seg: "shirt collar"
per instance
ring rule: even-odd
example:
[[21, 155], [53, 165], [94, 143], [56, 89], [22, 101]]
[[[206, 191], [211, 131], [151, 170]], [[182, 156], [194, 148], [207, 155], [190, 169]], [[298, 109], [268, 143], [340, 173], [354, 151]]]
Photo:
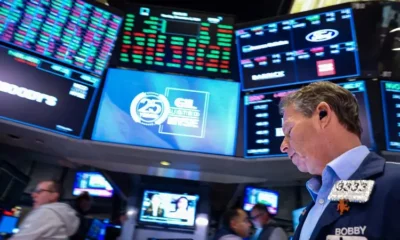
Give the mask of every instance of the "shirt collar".
[[[324, 178], [330, 177], [335, 174], [339, 179], [343, 180], [347, 180], [353, 175], [370, 152], [366, 146], [359, 146], [348, 151], [336, 158], [327, 165], [323, 172]], [[320, 176], [316, 176], [307, 181], [306, 186], [311, 196], [314, 201], [317, 199], [319, 191], [322, 185], [322, 179]]]
[[368, 148], [365, 146], [360, 146], [355, 148], [354, 148], [344, 153], [329, 163], [328, 166], [333, 169], [333, 170], [336, 174], [341, 180], [348, 180], [356, 171], [360, 166], [363, 161], [367, 156], [370, 152]]

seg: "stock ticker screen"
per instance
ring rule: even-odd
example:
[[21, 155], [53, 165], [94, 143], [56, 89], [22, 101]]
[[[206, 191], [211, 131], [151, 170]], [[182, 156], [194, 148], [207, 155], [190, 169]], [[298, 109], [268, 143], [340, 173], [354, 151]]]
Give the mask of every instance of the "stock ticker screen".
[[56, 63], [39, 58], [24, 52], [5, 47], [0, 45], [0, 102], [5, 104], [0, 104], [0, 118], [32, 126], [75, 137], [82, 137], [85, 125], [88, 118], [94, 97], [100, 82], [100, 79], [84, 73], [60, 65]]
[[400, 83], [396, 82], [392, 82], [383, 81], [381, 84], [383, 106], [385, 125], [386, 147], [387, 151], [393, 151], [400, 152]]
[[117, 38], [120, 25], [122, 24], [123, 18], [109, 11], [100, 8], [81, 0], [4, 0], [0, 2], [0, 41], [14, 46], [58, 61], [86, 71], [97, 76], [101, 76], [106, 68]]
[[[297, 90], [290, 90], [278, 92], [264, 93], [249, 95], [245, 96], [244, 103], [245, 106], [244, 111], [245, 122], [244, 145], [244, 157], [249, 158], [274, 157], [287, 156], [280, 151], [280, 146], [284, 138], [284, 134], [282, 130], [283, 117], [280, 113], [279, 106], [280, 99]], [[363, 130], [361, 137], [362, 144], [373, 150], [375, 149], [375, 145], [372, 133], [369, 104], [364, 80], [355, 82], [340, 83], [339, 85], [352, 92], [357, 100], [360, 107], [359, 112], [360, 119]]]
[[316, 81], [350, 77], [360, 75], [357, 45], [354, 28], [352, 8], [345, 9], [335, 10], [282, 21], [253, 26], [236, 30], [236, 39], [239, 62], [239, 69], [243, 90], [251, 90]]
[[122, 67], [138, 69], [149, 69], [164, 72], [172, 72], [191, 75], [217, 78], [232, 79], [232, 64], [236, 64], [231, 55], [234, 44], [234, 17], [213, 15], [208, 14], [192, 12], [156, 7], [132, 5], [127, 11], [120, 40], [118, 56], [115, 65]]

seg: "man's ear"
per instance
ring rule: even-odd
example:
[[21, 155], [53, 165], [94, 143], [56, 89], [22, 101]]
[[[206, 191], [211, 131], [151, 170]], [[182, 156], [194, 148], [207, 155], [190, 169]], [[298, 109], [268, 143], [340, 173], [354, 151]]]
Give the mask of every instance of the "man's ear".
[[320, 126], [323, 128], [324, 128], [330, 123], [332, 116], [333, 111], [332, 110], [330, 106], [326, 102], [322, 102], [318, 104], [314, 113], [317, 117], [319, 121]]

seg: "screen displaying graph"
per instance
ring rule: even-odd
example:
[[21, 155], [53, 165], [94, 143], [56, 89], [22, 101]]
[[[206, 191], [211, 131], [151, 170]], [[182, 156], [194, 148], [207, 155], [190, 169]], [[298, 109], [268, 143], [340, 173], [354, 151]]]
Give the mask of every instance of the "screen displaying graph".
[[0, 41], [59, 61], [87, 71], [98, 76], [102, 75], [107, 66], [118, 35], [119, 28], [122, 23], [122, 17], [81, 0], [4, 0], [0, 2]]
[[220, 16], [207, 14], [155, 7], [133, 5], [128, 9], [126, 14], [119, 46], [118, 58], [116, 62], [117, 66], [122, 67], [140, 69], [149, 69], [164, 72], [170, 72], [209, 77], [232, 79], [232, 65], [234, 62], [231, 55], [233, 46], [234, 34], [233, 30], [234, 20], [232, 17]]

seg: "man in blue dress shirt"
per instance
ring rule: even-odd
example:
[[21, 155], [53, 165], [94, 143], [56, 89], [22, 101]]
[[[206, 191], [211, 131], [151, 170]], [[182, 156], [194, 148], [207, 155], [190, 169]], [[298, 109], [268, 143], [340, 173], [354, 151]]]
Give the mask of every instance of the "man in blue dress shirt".
[[[361, 145], [360, 138], [362, 130], [359, 118], [359, 108], [355, 97], [347, 90], [331, 82], [317, 82], [304, 87], [281, 100], [281, 107], [284, 117], [283, 130], [285, 137], [281, 145], [281, 151], [286, 153], [301, 172], [307, 172], [314, 176], [305, 184], [313, 200], [304, 211], [300, 218], [300, 223], [295, 233], [294, 240], [320, 240], [324, 239], [335, 240], [400, 239], [400, 165], [386, 162], [383, 158], [369, 151], [367, 147]], [[358, 202], [331, 201], [327, 198], [338, 180], [374, 180], [372, 191], [365, 193], [370, 199], [363, 203]], [[350, 184], [356, 181], [345, 181]]]

